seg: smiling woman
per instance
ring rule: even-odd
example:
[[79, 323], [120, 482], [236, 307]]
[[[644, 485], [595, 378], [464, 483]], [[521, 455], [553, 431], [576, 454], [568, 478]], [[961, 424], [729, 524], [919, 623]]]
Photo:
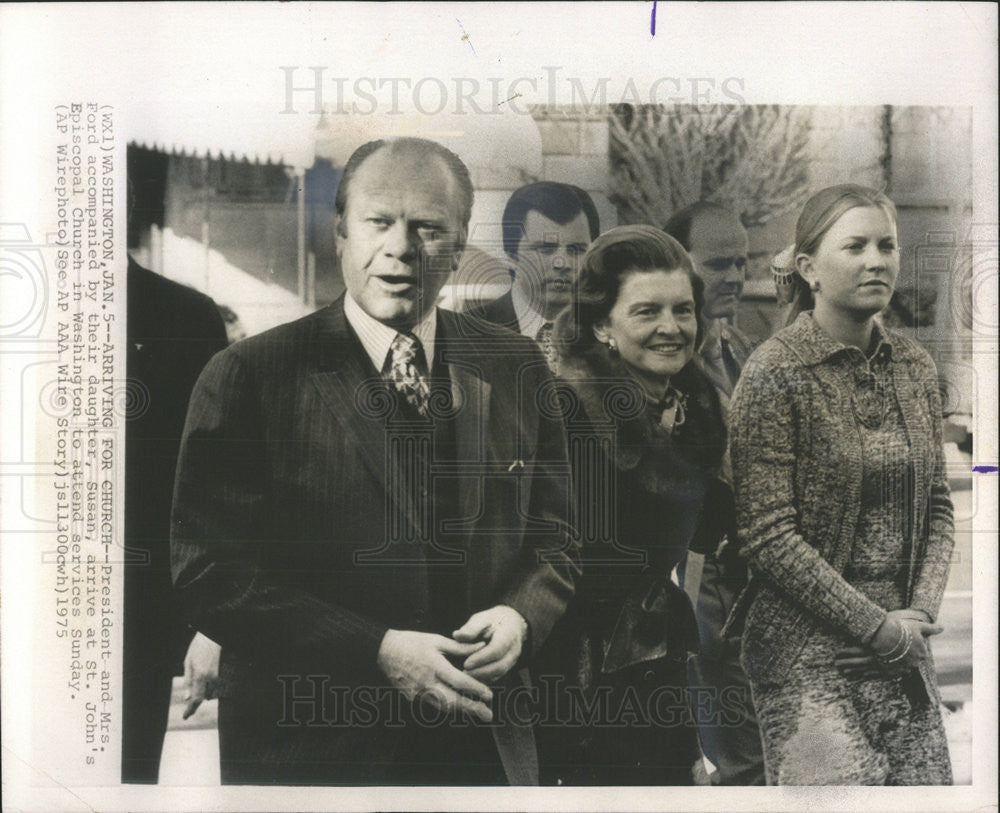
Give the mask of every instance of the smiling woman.
[[687, 705], [686, 657], [699, 646], [694, 612], [687, 596], [669, 576], [694, 539], [712, 533], [700, 522], [702, 508], [716, 492], [726, 440], [719, 397], [693, 357], [700, 339], [702, 287], [682, 246], [664, 232], [648, 226], [622, 226], [597, 237], [584, 258], [578, 285], [578, 302], [562, 311], [556, 323], [566, 421], [579, 514], [575, 524], [582, 543], [583, 574], [574, 600], [536, 667], [540, 686], [561, 686], [567, 698], [547, 698], [549, 708], [563, 708], [580, 698], [597, 713], [566, 725], [540, 727], [539, 754], [542, 782], [572, 784], [674, 785], [692, 783], [692, 766], [699, 757], [695, 730]]
[[659, 268], [650, 270], [632, 268], [624, 271], [618, 298], [606, 318], [592, 326], [598, 341], [616, 350], [633, 375], [641, 382], [651, 397], [659, 400], [669, 385], [671, 375], [677, 374], [693, 358], [697, 331], [694, 296], [689, 275], [681, 269], [668, 270]]

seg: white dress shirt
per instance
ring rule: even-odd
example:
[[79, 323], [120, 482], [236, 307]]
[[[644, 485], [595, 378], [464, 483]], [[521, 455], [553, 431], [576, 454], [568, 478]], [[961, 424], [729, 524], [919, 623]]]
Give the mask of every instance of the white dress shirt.
[[[344, 310], [346, 319], [359, 338], [377, 371], [382, 373], [392, 343], [399, 331], [380, 322], [367, 314], [348, 292], [345, 296]], [[432, 308], [410, 332], [420, 341], [425, 357], [428, 371], [432, 370], [436, 329], [436, 308]]]
[[545, 318], [533, 308], [530, 302], [521, 292], [520, 288], [515, 283], [511, 290], [511, 298], [518, 324], [519, 333], [537, 342], [538, 332], [546, 322]]

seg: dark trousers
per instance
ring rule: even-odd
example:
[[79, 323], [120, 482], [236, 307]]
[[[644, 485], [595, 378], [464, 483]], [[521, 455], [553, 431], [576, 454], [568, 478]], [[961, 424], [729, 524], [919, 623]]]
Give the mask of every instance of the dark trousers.
[[127, 666], [123, 681], [122, 766], [122, 783], [154, 784], [158, 782], [161, 753], [167, 727], [173, 675], [169, 665], [163, 664], [159, 668], [136, 670], [129, 673]]
[[584, 689], [575, 677], [560, 681], [551, 674], [539, 681], [543, 695], [542, 710], [549, 710], [536, 730], [541, 785], [594, 786], [692, 785], [692, 765], [698, 757], [697, 735], [688, 704], [685, 659], [665, 658], [642, 662], [609, 674], [597, 672], [597, 682]]
[[130, 564], [125, 567], [124, 604], [122, 707], [122, 750], [121, 777], [123, 783], [154, 784], [158, 782], [161, 753], [167, 728], [173, 677], [179, 673], [185, 649], [192, 635], [179, 620], [180, 614], [170, 593], [169, 576], [160, 568]]
[[[279, 706], [260, 696], [244, 698], [220, 697], [219, 705], [220, 776], [223, 784], [290, 785], [506, 785], [507, 781], [490, 727], [470, 723], [456, 726], [432, 712], [420, 717], [425, 723], [417, 723], [405, 707], [392, 727], [377, 721], [367, 728], [352, 727], [333, 732], [321, 721], [284, 721]], [[262, 714], [263, 709], [277, 714]]]
[[743, 578], [728, 575], [726, 566], [713, 555], [705, 555], [696, 608], [702, 652], [689, 662], [688, 673], [693, 712], [697, 723], [703, 751], [718, 769], [720, 785], [763, 785], [765, 780], [761, 739], [748, 681], [739, 662], [739, 638], [722, 639], [721, 631], [738, 594], [745, 582]]
[[415, 785], [508, 785], [490, 727], [471, 723], [466, 726], [454, 727], [446, 724], [435, 728], [410, 725], [404, 735], [391, 772], [394, 784]]

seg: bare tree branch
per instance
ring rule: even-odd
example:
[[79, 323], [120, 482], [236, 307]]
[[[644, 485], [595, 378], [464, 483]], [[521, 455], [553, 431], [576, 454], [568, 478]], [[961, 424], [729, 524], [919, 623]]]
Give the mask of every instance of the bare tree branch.
[[617, 206], [622, 223], [644, 222], [662, 225], [675, 210], [701, 199], [713, 200], [733, 206], [747, 226], [765, 223], [801, 205], [807, 195], [807, 149], [811, 116], [811, 108], [770, 105], [746, 106], [651, 106], [615, 105], [610, 114], [611, 201]]

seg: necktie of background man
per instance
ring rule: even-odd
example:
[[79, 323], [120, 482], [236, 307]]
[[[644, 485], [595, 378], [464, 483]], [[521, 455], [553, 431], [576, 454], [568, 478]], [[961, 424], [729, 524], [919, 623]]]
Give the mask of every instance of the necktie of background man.
[[539, 329], [535, 338], [546, 359], [547, 363], [553, 374], [557, 374], [558, 370], [558, 361], [555, 346], [553, 340], [553, 322], [546, 320]]
[[730, 393], [740, 375], [741, 367], [738, 361], [730, 343], [724, 335], [720, 341], [720, 346], [722, 362], [726, 375], [730, 383]]

